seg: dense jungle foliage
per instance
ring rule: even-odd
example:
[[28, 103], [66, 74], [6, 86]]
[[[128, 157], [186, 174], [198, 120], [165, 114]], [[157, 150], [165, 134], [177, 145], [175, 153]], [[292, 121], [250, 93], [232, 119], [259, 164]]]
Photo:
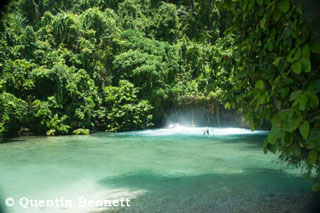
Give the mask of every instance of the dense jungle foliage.
[[[287, 0], [176, 0], [167, 1], [140, 0], [19, 0], [11, 2], [2, 13], [0, 28], [0, 137], [20, 134], [26, 132], [51, 135], [66, 134], [87, 134], [93, 130], [120, 131], [140, 129], [162, 124], [163, 115], [174, 105], [185, 103], [205, 106], [211, 112], [222, 106], [226, 109], [238, 109], [250, 124], [252, 129], [260, 127], [266, 123], [271, 126], [271, 131], [264, 144], [264, 151], [280, 152], [280, 158], [289, 163], [306, 168], [307, 176], [314, 170], [320, 179], [320, 110], [319, 106], [320, 78], [319, 64], [320, 58], [320, 21], [317, 1]], [[320, 184], [315, 183], [313, 190], [320, 190]]]

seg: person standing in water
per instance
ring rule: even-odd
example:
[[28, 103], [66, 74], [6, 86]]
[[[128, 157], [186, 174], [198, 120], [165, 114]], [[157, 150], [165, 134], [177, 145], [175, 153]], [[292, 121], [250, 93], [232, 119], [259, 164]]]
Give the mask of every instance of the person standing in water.
[[209, 129], [205, 129], [207, 130], [204, 130], [203, 135], [207, 135], [205, 134], [209, 135]]

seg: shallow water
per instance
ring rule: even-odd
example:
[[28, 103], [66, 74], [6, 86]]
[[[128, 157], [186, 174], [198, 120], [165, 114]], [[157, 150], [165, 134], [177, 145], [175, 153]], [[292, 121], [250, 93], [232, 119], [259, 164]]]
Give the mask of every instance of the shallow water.
[[[130, 132], [113, 134], [103, 133], [97, 133], [90, 136], [30, 137], [19, 138], [0, 145], [0, 195], [2, 205], [6, 197], [12, 197], [15, 201], [15, 205], [10, 208], [6, 208], [4, 212], [102, 212], [108, 209], [100, 207], [81, 207], [77, 205], [79, 196], [94, 200], [101, 199], [114, 199], [129, 198], [131, 206], [114, 210], [118, 212], [311, 212], [316, 195], [310, 191], [311, 183], [300, 177], [301, 173], [297, 169], [287, 168], [275, 162], [278, 158], [271, 154], [264, 155], [261, 146], [267, 132], [263, 131], [250, 132], [251, 130], [231, 128], [217, 129], [209, 128], [209, 135], [203, 135], [203, 131], [208, 128], [187, 128], [178, 126], [174, 128]], [[73, 207], [33, 207], [23, 208], [18, 204], [21, 197], [36, 200], [45, 200], [64, 199], [73, 201]]]

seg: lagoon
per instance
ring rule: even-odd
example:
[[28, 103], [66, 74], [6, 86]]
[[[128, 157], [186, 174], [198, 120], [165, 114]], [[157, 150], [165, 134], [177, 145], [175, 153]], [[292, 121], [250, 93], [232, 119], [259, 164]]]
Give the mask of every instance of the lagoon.
[[[97, 133], [87, 136], [63, 136], [49, 137], [31, 136], [16, 138], [0, 144], [0, 187], [1, 205], [8, 196], [16, 201], [13, 207], [2, 208], [4, 212], [14, 213], [33, 212], [185, 212], [312, 212], [317, 201], [316, 196], [311, 190], [312, 182], [301, 177], [302, 172], [295, 168], [289, 168], [277, 161], [277, 156], [273, 154], [263, 154], [262, 143], [268, 132], [264, 131], [251, 131], [246, 129], [234, 128], [189, 127], [175, 126], [170, 128], [118, 133]], [[41, 206], [24, 208], [19, 205], [19, 201], [23, 196], [31, 200], [50, 200], [61, 199], [74, 201], [72, 206]], [[77, 201], [80, 197], [90, 200], [111, 200], [130, 199], [130, 206], [123, 207], [97, 206], [88, 205], [80, 206]], [[202, 134], [209, 129], [209, 135]]]

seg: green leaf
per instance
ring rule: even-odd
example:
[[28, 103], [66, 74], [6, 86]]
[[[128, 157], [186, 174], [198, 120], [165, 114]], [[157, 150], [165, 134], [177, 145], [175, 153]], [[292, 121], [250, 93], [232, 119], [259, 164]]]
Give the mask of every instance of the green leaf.
[[283, 138], [283, 141], [286, 146], [288, 146], [292, 144], [293, 142], [293, 135], [289, 133], [286, 133]]
[[307, 96], [309, 100], [310, 106], [311, 107], [314, 109], [318, 108], [319, 104], [319, 99], [315, 93], [308, 91], [305, 92], [305, 93]]
[[308, 98], [305, 94], [301, 94], [303, 95], [299, 96], [298, 100], [299, 104], [299, 108], [301, 111], [305, 111], [306, 110], [307, 100], [308, 102]]
[[263, 90], [264, 86], [264, 82], [262, 80], [258, 80], [255, 85], [256, 88], [262, 90]]
[[301, 155], [301, 149], [298, 144], [295, 144], [293, 147], [293, 151], [296, 156], [300, 157]]
[[293, 50], [292, 48], [287, 57], [287, 61], [291, 63], [292, 62], [294, 61], [294, 56], [296, 52], [296, 51], [295, 47]]
[[[260, 25], [262, 29], [266, 29], [266, 24], [267, 18], [265, 14], [264, 16], [260, 21]], [[272, 44], [272, 43], [271, 42], [271, 44]]]
[[295, 117], [291, 119], [287, 119], [284, 125], [283, 124], [283, 128], [286, 132], [287, 131], [291, 133], [293, 132], [298, 128], [302, 121], [303, 120], [301, 116], [297, 117]]
[[300, 74], [302, 69], [302, 65], [301, 62], [297, 61], [299, 62], [295, 62], [291, 67], [294, 73], [296, 74]]
[[292, 101], [296, 100], [302, 93], [304, 91], [300, 90], [295, 90], [297, 91], [293, 91], [290, 96], [290, 99], [288, 100]]
[[273, 49], [273, 43], [272, 42], [268, 42], [267, 46], [268, 50], [268, 51], [272, 51]]
[[307, 160], [306, 158], [307, 165], [311, 166], [311, 165], [315, 163], [317, 159], [317, 152], [316, 150], [313, 150], [309, 151], [309, 152], [307, 156]]
[[283, 57], [278, 57], [274, 60], [273, 65], [278, 66], [282, 58]]
[[318, 54], [320, 54], [320, 41], [314, 41], [310, 43], [310, 48], [311, 52]]
[[310, 135], [307, 140], [307, 148], [310, 149], [314, 149], [315, 147], [319, 147], [320, 143], [320, 132], [319, 130], [315, 130], [313, 129], [310, 134]]
[[305, 44], [307, 45], [304, 45], [302, 52], [304, 58], [310, 59], [308, 58], [310, 58], [310, 48], [309, 44]]
[[303, 71], [308, 73], [309, 72], [311, 71], [311, 64], [310, 60], [306, 58], [303, 58], [300, 60], [303, 68]]
[[300, 134], [302, 135], [304, 139], [307, 139], [308, 135], [309, 137], [310, 129], [310, 125], [308, 121], [304, 121], [299, 127]]
[[289, 9], [289, 5], [290, 7], [289, 2], [289, 0], [280, 0], [277, 5], [278, 8], [281, 12], [286, 13]]
[[225, 109], [230, 109], [231, 107], [231, 105], [228, 101], [224, 106]]
[[278, 128], [272, 128], [269, 133], [268, 138], [268, 143], [271, 144], [276, 144], [277, 140], [281, 138], [281, 130]]
[[301, 48], [297, 48], [294, 59], [297, 60], [299, 60], [301, 57]]

